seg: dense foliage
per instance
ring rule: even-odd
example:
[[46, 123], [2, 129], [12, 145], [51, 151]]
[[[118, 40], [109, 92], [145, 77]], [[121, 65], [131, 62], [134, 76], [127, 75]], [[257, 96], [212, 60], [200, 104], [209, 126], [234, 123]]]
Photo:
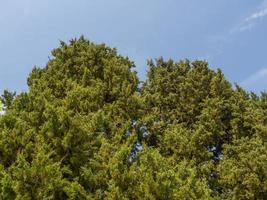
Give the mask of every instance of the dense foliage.
[[160, 59], [148, 62], [149, 67], [146, 81], [141, 84], [134, 69], [134, 63], [127, 58], [118, 55], [117, 51], [104, 45], [97, 45], [81, 37], [67, 43], [61, 42], [60, 46], [52, 51], [52, 57], [44, 68], [34, 68], [28, 78], [29, 91], [17, 94], [5, 90], [1, 99], [4, 106], [0, 106], [3, 111], [0, 117], [0, 199], [12, 200], [51, 199], [120, 199], [242, 199], [267, 199], [267, 94], [263, 92], [260, 96], [245, 91], [238, 86], [233, 87], [225, 78], [220, 70], [211, 70], [205, 61], [191, 61], [186, 60], [177, 62]]

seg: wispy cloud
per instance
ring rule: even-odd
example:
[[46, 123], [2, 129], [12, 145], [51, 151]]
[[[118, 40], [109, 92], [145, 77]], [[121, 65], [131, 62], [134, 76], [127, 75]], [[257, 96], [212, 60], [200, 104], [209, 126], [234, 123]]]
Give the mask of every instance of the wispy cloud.
[[256, 25], [259, 20], [267, 16], [267, 0], [264, 0], [257, 8], [255, 12], [252, 13], [242, 20], [241, 20], [239, 24], [237, 24], [226, 32], [221, 35], [217, 36], [210, 37], [211, 42], [212, 41], [216, 40], [217, 48], [215, 51], [208, 53], [203, 56], [200, 56], [200, 58], [210, 60], [219, 55], [223, 54], [225, 44], [228, 43], [232, 42], [236, 36], [240, 33], [251, 29]]
[[254, 13], [250, 16], [245, 19], [246, 22], [251, 22], [249, 21], [255, 20], [259, 18], [261, 18], [267, 15], [267, 4], [265, 7], [258, 11]]
[[237, 31], [241, 32], [252, 29], [258, 20], [267, 16], [267, 0], [263, 1], [261, 5], [258, 7], [257, 11], [256, 11], [246, 18], [244, 20], [237, 28], [233, 30], [233, 32]]
[[[267, 84], [267, 68], [263, 68], [257, 71], [246, 79], [239, 84], [244, 87], [249, 89], [250, 88], [255, 88], [255, 86], [264, 87], [262, 86]], [[265, 89], [263, 88], [258, 88], [261, 89]]]

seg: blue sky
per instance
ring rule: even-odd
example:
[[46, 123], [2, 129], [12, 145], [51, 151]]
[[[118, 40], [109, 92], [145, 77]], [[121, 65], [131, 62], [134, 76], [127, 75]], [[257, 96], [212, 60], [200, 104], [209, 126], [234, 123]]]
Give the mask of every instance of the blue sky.
[[82, 34], [92, 41], [99, 43], [105, 43], [112, 47], [117, 47], [120, 53], [131, 58], [136, 64], [139, 76], [144, 81], [146, 72], [146, 59], [162, 57], [166, 59], [171, 58], [178, 60], [186, 58], [191, 59], [203, 59], [208, 60], [212, 69], [221, 68], [229, 80], [233, 83], [238, 83], [248, 90], [257, 92], [267, 90], [267, 0], [152, 0], [38, 0], [8, 0], [10, 1], [0, 1], [0, 91], [7, 89], [20, 92], [27, 89], [26, 78], [33, 66], [45, 66], [52, 49], [59, 45], [59, 40], [67, 41], [71, 38], [78, 37]]

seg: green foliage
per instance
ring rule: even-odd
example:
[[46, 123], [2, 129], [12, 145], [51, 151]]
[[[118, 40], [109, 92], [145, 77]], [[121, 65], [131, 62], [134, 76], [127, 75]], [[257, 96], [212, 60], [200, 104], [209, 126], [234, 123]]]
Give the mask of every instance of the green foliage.
[[223, 195], [229, 199], [266, 199], [267, 197], [267, 147], [266, 143], [262, 141], [262, 139], [257, 137], [250, 139], [246, 137], [241, 139], [234, 141], [232, 145], [225, 145], [224, 152], [224, 158], [220, 164], [218, 169], [220, 176], [219, 181], [222, 183], [224, 192], [223, 191]]
[[0, 114], [0, 199], [73, 199], [156, 199], [267, 199], [267, 193], [267, 133], [267, 93], [259, 95], [248, 93], [238, 86], [232, 87], [220, 70], [211, 70], [206, 61], [165, 61], [161, 58], [155, 61], [148, 61], [148, 79], [140, 86], [133, 62], [118, 54], [116, 50], [103, 45], [94, 44], [82, 37], [70, 41], [69, 43], [61, 42], [59, 47], [52, 51], [52, 56], [44, 68], [34, 68], [28, 78], [29, 91], [17, 95], [5, 90], [1, 98]]

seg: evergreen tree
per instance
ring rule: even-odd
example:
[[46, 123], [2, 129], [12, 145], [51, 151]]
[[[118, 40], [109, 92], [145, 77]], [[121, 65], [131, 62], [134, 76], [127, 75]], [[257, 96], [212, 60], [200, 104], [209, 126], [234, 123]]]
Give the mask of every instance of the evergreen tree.
[[206, 61], [194, 61], [184, 60], [177, 62], [161, 59], [149, 62], [147, 78], [141, 86], [134, 68], [134, 63], [127, 58], [118, 54], [116, 49], [110, 48], [102, 44], [95, 44], [82, 37], [68, 41], [69, 43], [61, 42], [59, 47], [52, 51], [52, 56], [44, 68], [35, 67], [27, 79], [29, 90], [19, 94], [5, 91], [1, 97], [0, 114], [0, 199], [34, 199], [87, 199], [241, 199], [267, 199], [267, 193], [267, 138], [266, 134], [267, 128], [267, 93], [259, 95], [247, 92], [237, 85], [233, 87], [225, 78], [221, 70], [212, 70]]

